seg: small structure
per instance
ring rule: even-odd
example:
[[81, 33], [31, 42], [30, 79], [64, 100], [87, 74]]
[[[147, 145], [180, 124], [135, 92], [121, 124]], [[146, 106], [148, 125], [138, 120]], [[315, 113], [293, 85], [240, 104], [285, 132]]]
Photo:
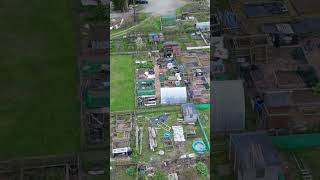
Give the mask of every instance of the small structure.
[[176, 142], [184, 142], [185, 140], [183, 129], [183, 127], [181, 126], [172, 126], [174, 138], [175, 143]]
[[162, 16], [160, 17], [161, 31], [163, 31], [167, 29], [171, 29], [175, 27], [176, 25], [176, 16]]
[[231, 51], [230, 53], [232, 57], [237, 58], [247, 58], [251, 64], [260, 64], [267, 63], [269, 59], [270, 54], [273, 44], [271, 39], [269, 35], [265, 34], [259, 34], [257, 35], [250, 35], [238, 36], [234, 36], [230, 39], [228, 40], [231, 40]]
[[260, 104], [256, 99], [255, 106], [255, 110], [258, 114], [259, 120], [259, 126], [262, 128], [272, 129], [276, 130], [281, 129], [288, 129], [294, 132], [303, 132], [309, 130], [315, 130], [320, 128], [319, 110], [320, 104], [320, 98], [312, 89], [305, 88], [299, 89], [276, 91], [267, 91], [263, 93], [263, 100]]
[[164, 52], [164, 56], [167, 57], [179, 56], [181, 52], [180, 47], [179, 49], [179, 44], [177, 42], [173, 41], [168, 41], [163, 44]]
[[195, 26], [197, 30], [209, 30], [210, 28], [210, 22], [209, 21], [207, 22], [199, 22], [195, 24]]
[[183, 104], [187, 102], [187, 92], [186, 87], [164, 87], [162, 88], [161, 89], [161, 104]]
[[185, 137], [188, 138], [193, 138], [197, 137], [195, 125], [189, 125], [185, 126], [185, 130], [184, 128], [185, 133]]
[[232, 134], [230, 137], [230, 152], [229, 157], [233, 164], [234, 173], [237, 180], [265, 180], [278, 179], [278, 177], [283, 175], [282, 169], [281, 162], [278, 158], [276, 152], [272, 146], [271, 140], [267, 133], [263, 131], [256, 132], [252, 132], [239, 134]]
[[113, 157], [122, 156], [130, 156], [132, 153], [132, 151], [130, 147], [127, 147], [123, 148], [117, 148], [112, 150], [112, 153]]
[[195, 107], [196, 106], [192, 103], [188, 103], [186, 104], [182, 104], [182, 111], [185, 123], [186, 122], [196, 122], [199, 117], [199, 113]]
[[211, 102], [213, 106], [212, 111], [213, 117], [211, 121], [211, 128], [214, 133], [218, 133], [234, 131], [242, 131], [245, 127], [245, 101], [243, 84], [241, 80], [228, 80], [224, 81], [212, 81], [212, 90], [211, 94], [212, 94]]
[[154, 43], [160, 43], [164, 41], [164, 38], [163, 33], [157, 33], [151, 32], [153, 33], [149, 33], [148, 37], [149, 35], [149, 42]]

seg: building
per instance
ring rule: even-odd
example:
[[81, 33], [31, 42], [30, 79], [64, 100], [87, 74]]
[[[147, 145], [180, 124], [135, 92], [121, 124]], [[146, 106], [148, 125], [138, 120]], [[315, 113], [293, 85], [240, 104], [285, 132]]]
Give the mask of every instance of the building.
[[182, 112], [184, 119], [185, 122], [196, 122], [199, 117], [199, 113], [195, 107], [196, 106], [192, 103], [188, 103], [186, 104], [182, 104]]
[[195, 26], [197, 30], [209, 30], [210, 28], [210, 22], [209, 21], [207, 22], [199, 22], [195, 24]]
[[211, 87], [211, 103], [213, 106], [212, 111], [211, 109], [213, 115], [211, 121], [211, 128], [214, 133], [220, 133], [236, 131], [242, 131], [245, 127], [245, 100], [243, 84], [241, 80], [228, 80], [224, 81], [213, 81]]
[[259, 101], [255, 99], [255, 110], [258, 114], [258, 123], [261, 128], [277, 130], [290, 130], [294, 132], [303, 132], [309, 130], [320, 130], [320, 116], [317, 109], [319, 109], [320, 105], [320, 97], [311, 90], [313, 89], [303, 88], [299, 89], [276, 91], [267, 91], [263, 93], [262, 97], [263, 101], [259, 103]]
[[164, 55], [165, 57], [178, 56], [181, 54], [181, 49], [179, 48], [179, 44], [177, 42], [173, 41], [168, 41], [163, 44], [164, 51]]
[[271, 139], [264, 130], [257, 132], [253, 132], [237, 134], [232, 134], [230, 137], [230, 148], [229, 157], [233, 164], [233, 169], [237, 180], [277, 180], [281, 177], [283, 177], [282, 165], [273, 147]]
[[161, 104], [183, 104], [187, 102], [187, 92], [186, 87], [163, 87], [165, 88], [161, 88]]

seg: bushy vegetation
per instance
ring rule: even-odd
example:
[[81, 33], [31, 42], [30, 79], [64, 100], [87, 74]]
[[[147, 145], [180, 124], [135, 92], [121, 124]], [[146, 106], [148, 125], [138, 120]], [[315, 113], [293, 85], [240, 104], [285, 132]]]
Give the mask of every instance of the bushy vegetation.
[[198, 162], [196, 165], [196, 169], [199, 175], [204, 177], [208, 176], [209, 170], [208, 172], [208, 168], [206, 164], [202, 162]]

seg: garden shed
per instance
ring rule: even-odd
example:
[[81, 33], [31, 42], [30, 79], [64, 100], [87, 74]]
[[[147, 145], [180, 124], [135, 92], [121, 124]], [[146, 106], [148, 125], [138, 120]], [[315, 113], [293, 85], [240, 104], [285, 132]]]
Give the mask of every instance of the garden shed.
[[188, 103], [186, 104], [182, 104], [182, 111], [184, 119], [184, 121], [189, 122], [196, 122], [199, 117], [199, 113], [196, 108], [194, 104], [192, 103]]

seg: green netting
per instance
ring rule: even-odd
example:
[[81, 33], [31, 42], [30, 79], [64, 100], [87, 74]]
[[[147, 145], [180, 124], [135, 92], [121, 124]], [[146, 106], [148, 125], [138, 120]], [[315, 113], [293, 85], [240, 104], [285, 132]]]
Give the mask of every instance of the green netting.
[[176, 16], [161, 16], [161, 21], [162, 25], [168, 26], [173, 25], [175, 25], [176, 21]]
[[210, 151], [210, 143], [208, 139], [203, 126], [200, 119], [198, 119], [198, 122], [200, 126], [201, 130], [203, 134], [204, 139], [208, 147], [209, 153]]
[[140, 84], [149, 83], [147, 84], [151, 83], [154, 83], [154, 80], [152, 79], [146, 79], [144, 80], [138, 80], [137, 79], [136, 84]]
[[280, 136], [273, 136], [272, 139], [273, 144], [277, 147], [281, 149], [289, 149], [287, 150], [298, 149], [307, 148], [320, 147], [320, 133], [315, 133], [313, 134], [304, 134], [298, 135]]
[[91, 90], [87, 90], [85, 96], [85, 102], [87, 107], [90, 108], [94, 108], [107, 107], [108, 103], [107, 103], [109, 100], [106, 92], [98, 92], [100, 93], [89, 91]]
[[106, 63], [101, 63], [103, 62], [99, 63], [95, 62], [90, 62], [86, 61], [85, 64], [84, 62], [81, 68], [81, 70], [83, 73], [90, 74], [98, 73], [104, 70], [106, 65]]
[[195, 104], [195, 107], [198, 109], [210, 109], [210, 104]]
[[215, 76], [215, 80], [220, 81], [222, 81], [227, 79], [225, 75], [223, 74], [218, 74]]
[[136, 92], [137, 96], [139, 96], [154, 95], [155, 95], [155, 89], [150, 89], [146, 90], [141, 90], [137, 91], [137, 94]]
[[160, 79], [161, 82], [165, 81], [166, 79], [165, 75], [160, 75], [159, 79]]

